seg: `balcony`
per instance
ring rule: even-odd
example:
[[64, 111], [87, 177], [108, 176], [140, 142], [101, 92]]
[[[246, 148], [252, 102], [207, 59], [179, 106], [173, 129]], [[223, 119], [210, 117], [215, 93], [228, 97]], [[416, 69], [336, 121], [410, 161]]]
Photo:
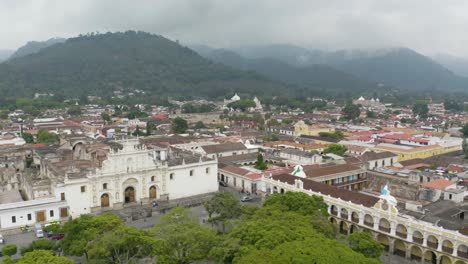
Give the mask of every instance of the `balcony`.
[[453, 248], [444, 246], [442, 246], [442, 251], [447, 253], [452, 254], [453, 252]]
[[385, 232], [390, 233], [390, 228], [389, 227], [379, 226], [379, 230]]
[[416, 243], [421, 244], [423, 244], [423, 238], [417, 237], [413, 237], [413, 241]]
[[427, 244], [427, 246], [431, 248], [436, 249], [438, 248], [438, 243], [436, 242], [432, 242], [428, 241]]
[[396, 231], [396, 235], [402, 238], [406, 239], [407, 237], [407, 233], [404, 232]]
[[340, 187], [347, 186], [353, 184], [364, 182], [367, 182], [367, 178], [359, 178], [361, 179], [357, 179], [349, 181], [334, 184], [332, 185], [339, 188]]

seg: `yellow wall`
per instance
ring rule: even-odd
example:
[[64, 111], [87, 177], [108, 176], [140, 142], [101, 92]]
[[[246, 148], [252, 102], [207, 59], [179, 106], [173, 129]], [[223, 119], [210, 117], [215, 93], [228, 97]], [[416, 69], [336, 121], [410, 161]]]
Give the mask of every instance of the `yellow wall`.
[[305, 135], [312, 136], [319, 136], [319, 133], [322, 132], [330, 132], [330, 133], [334, 132], [334, 129], [333, 128], [325, 127], [319, 127], [305, 124], [303, 121], [300, 121], [294, 125], [295, 132], [295, 136]]

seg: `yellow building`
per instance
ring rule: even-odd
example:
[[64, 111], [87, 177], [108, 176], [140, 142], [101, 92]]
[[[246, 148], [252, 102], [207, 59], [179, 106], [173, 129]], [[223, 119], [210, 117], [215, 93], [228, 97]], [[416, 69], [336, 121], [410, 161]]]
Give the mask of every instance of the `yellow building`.
[[401, 161], [416, 159], [423, 159], [437, 155], [441, 155], [454, 150], [450, 150], [443, 147], [439, 145], [433, 145], [417, 147], [412, 147], [406, 146], [396, 145], [385, 143], [381, 143], [374, 147], [374, 150], [381, 151], [389, 151], [394, 153], [398, 155], [398, 160]]
[[305, 135], [310, 136], [318, 136], [320, 132], [328, 132], [332, 133], [335, 131], [334, 128], [324, 126], [312, 125], [308, 125], [303, 121], [302, 120], [297, 122], [294, 126], [295, 134], [295, 136]]

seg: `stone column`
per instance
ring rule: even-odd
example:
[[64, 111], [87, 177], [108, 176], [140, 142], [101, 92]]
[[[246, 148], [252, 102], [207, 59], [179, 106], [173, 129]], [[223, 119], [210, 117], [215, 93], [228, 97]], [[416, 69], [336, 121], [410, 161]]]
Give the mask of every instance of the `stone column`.
[[374, 228], [373, 226], [374, 230], [379, 230], [379, 222], [377, 218], [377, 221], [375, 217], [373, 218], [374, 222]]
[[437, 238], [438, 242], [437, 251], [442, 251], [442, 242], [443, 242], [441, 238], [439, 238], [441, 237]]
[[389, 253], [394, 254], [394, 241], [396, 241], [392, 238], [389, 238]]
[[360, 213], [358, 214], [359, 218], [359, 225], [363, 226], [364, 224], [364, 219], [365, 215], [362, 213]]
[[396, 232], [396, 225], [394, 221], [391, 221], [390, 224], [390, 234], [393, 236], [397, 235], [395, 234]]
[[340, 218], [341, 218], [341, 208], [340, 207], [336, 207], [337, 209], [337, 217]]
[[406, 245], [406, 244], [405, 242], [406, 249], [405, 254], [406, 252], [405, 257], [406, 259], [410, 259], [411, 257], [411, 245]]
[[407, 227], [407, 239], [409, 242], [413, 242], [412, 229], [409, 227]]
[[427, 234], [425, 233], [423, 233], [423, 242], [422, 246], [425, 247], [427, 247]]

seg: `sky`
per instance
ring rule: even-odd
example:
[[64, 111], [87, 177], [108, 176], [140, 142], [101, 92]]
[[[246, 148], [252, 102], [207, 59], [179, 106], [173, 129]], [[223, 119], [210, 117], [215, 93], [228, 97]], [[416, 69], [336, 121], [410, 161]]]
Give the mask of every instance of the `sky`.
[[162, 35], [174, 40], [189, 44], [203, 44], [219, 48], [280, 43], [287, 43], [305, 47], [332, 50], [336, 49], [406, 47], [428, 54], [444, 53], [468, 58], [468, 1], [462, 0], [435, 1], [431, 0], [287, 0], [151, 0], [0, 0], [0, 49], [15, 49], [32, 40], [44, 40], [54, 37], [73, 37], [81, 33], [135, 30], [141, 30]]

